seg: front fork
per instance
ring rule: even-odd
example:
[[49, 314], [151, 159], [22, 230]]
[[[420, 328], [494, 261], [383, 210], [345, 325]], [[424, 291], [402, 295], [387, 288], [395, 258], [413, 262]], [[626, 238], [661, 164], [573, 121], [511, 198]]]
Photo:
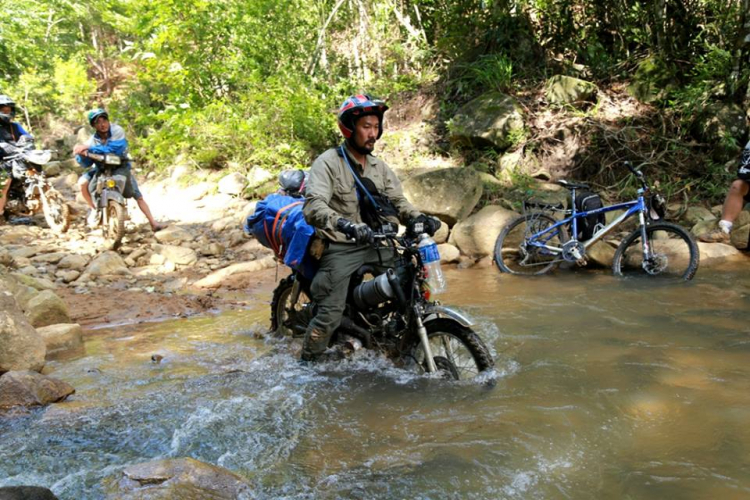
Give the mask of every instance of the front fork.
[[643, 255], [642, 260], [642, 266], [645, 267], [652, 257], [651, 247], [647, 237], [647, 231], [646, 220], [643, 209], [639, 213], [639, 219], [641, 235], [642, 243], [642, 251]]
[[422, 312], [419, 306], [415, 306], [414, 309], [415, 319], [415, 323], [417, 327], [417, 332], [425, 354], [427, 363], [427, 371], [434, 374], [437, 370], [429, 343], [426, 329], [422, 321]]

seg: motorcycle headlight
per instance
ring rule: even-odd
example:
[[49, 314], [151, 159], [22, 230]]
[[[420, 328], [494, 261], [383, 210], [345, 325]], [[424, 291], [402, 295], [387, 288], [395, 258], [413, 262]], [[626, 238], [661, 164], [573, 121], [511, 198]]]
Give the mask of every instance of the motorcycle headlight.
[[115, 180], [113, 179], [108, 179], [106, 182], [106, 187], [109, 188], [115, 188], [116, 184]]

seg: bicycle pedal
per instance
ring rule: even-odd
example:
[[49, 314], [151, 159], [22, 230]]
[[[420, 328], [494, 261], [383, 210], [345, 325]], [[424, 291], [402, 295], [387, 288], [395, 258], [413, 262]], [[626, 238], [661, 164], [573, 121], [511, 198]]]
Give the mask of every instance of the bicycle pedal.
[[582, 258], [576, 261], [576, 265], [580, 267], [586, 267], [588, 263], [588, 261], [586, 258]]

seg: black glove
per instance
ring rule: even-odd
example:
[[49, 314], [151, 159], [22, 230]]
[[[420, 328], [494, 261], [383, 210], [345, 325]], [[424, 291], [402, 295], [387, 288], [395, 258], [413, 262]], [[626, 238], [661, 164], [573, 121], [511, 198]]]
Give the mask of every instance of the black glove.
[[337, 230], [343, 233], [350, 239], [355, 240], [358, 244], [365, 243], [373, 243], [374, 239], [372, 230], [368, 225], [363, 223], [355, 224], [348, 220], [343, 218], [339, 218], [336, 225]]
[[434, 236], [441, 226], [441, 222], [439, 219], [427, 216], [427, 215], [422, 214], [410, 220], [407, 225], [408, 233], [412, 236], [416, 236], [422, 233], [426, 233], [430, 236]]

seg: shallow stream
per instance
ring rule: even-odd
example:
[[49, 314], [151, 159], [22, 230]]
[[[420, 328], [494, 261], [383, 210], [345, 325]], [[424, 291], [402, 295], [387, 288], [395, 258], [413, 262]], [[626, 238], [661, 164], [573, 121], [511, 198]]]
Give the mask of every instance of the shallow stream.
[[[85, 353], [73, 359], [49, 363], [50, 373], [77, 388], [67, 402], [0, 419], [0, 485], [30, 484], [49, 487], [62, 499], [95, 499], [105, 497], [104, 481], [129, 465], [159, 458], [188, 456], [227, 468], [249, 479], [257, 498], [413, 498], [417, 499], [518, 498], [749, 498], [750, 486], [750, 269], [700, 273], [692, 283], [661, 284], [645, 279], [617, 279], [606, 273], [561, 271], [551, 276], [528, 278], [501, 275], [493, 269], [448, 270], [449, 291], [442, 300], [471, 316], [498, 360], [494, 388], [480, 383], [454, 384], [415, 375], [391, 367], [387, 361], [367, 356], [348, 362], [312, 368], [297, 365], [295, 348], [286, 342], [265, 340], [262, 335], [268, 325], [270, 286], [251, 309], [201, 317], [99, 329], [86, 333]], [[165, 357], [158, 365], [149, 358], [157, 352]]]

